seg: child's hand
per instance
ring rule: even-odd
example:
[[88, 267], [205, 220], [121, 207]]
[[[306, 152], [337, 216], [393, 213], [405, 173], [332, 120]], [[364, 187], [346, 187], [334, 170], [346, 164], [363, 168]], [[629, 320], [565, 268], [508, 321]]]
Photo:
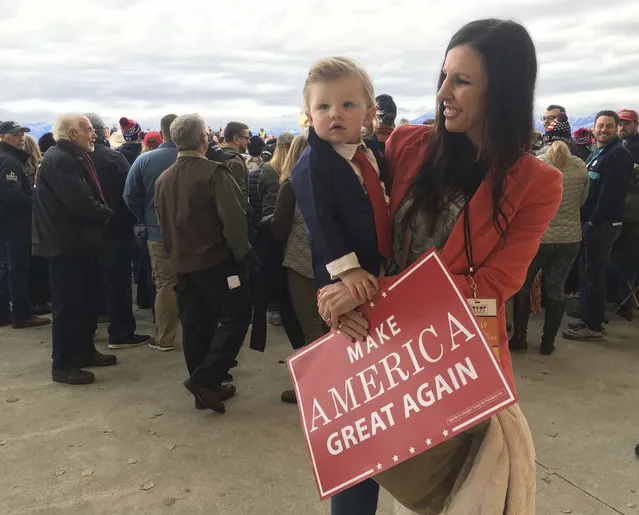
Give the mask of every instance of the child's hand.
[[357, 302], [362, 303], [373, 298], [377, 293], [379, 289], [378, 279], [373, 275], [360, 268], [356, 268], [345, 272], [339, 276], [340, 280], [347, 286], [352, 296]]

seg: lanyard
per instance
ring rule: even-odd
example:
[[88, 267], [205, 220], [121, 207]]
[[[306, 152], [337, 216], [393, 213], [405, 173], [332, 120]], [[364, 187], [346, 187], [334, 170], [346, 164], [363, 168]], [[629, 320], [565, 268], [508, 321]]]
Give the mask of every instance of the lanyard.
[[594, 152], [587, 158], [586, 162], [586, 166], [589, 168], [592, 163], [596, 160], [607, 147], [610, 143], [608, 143], [599, 149], [595, 152]]
[[470, 200], [469, 198], [463, 210], [464, 234], [464, 249], [469, 266], [470, 284], [473, 294], [473, 299], [476, 303], [478, 301], [477, 292], [477, 286], [474, 279], [475, 275], [474, 261], [473, 256], [472, 243], [468, 204], [469, 204]]

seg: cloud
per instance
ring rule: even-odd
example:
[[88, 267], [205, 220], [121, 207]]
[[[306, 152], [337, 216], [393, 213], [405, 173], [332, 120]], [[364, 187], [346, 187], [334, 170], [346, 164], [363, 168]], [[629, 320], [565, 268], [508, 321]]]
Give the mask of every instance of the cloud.
[[539, 65], [537, 104], [539, 110], [549, 103], [563, 102], [572, 114], [585, 114], [601, 108], [639, 107], [639, 41], [633, 20], [639, 19], [639, 3], [634, 0], [562, 2], [551, 0], [486, 0], [479, 5], [472, 0], [442, 3], [431, 0], [369, 0], [362, 2], [327, 0], [283, 1], [275, 5], [254, 1], [220, 3], [182, 0], [178, 3], [113, 0], [107, 3], [90, 0], [84, 2], [32, 0], [5, 5], [0, 23], [0, 61], [2, 68], [0, 119], [14, 118], [23, 122], [52, 121], [61, 111], [96, 111], [111, 122], [125, 115], [153, 127], [166, 112], [201, 112], [212, 125], [222, 125], [233, 118], [258, 126], [295, 125], [301, 109], [303, 80], [313, 60], [326, 55], [346, 55], [359, 61], [371, 74], [378, 93], [389, 93], [397, 100], [400, 116], [415, 117], [434, 108], [436, 82], [449, 39], [464, 22], [481, 17], [515, 18], [527, 27], [536, 43]]

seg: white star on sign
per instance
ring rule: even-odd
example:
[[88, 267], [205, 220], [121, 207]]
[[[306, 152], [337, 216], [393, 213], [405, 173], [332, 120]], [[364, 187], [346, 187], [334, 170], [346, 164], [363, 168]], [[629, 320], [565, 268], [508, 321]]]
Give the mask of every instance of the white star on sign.
[[382, 464], [380, 463], [377, 464], [377, 469], [380, 470], [382, 469]]
[[382, 295], [383, 298], [386, 298], [387, 297], [387, 293], [385, 292], [383, 292]]
[[443, 434], [444, 437], [447, 437], [448, 435], [448, 431], [446, 430], [444, 430], [442, 434]]
[[398, 456], [396, 455], [393, 456], [393, 461], [396, 462], [398, 462]]
[[409, 450], [411, 454], [414, 454], [415, 452], [415, 450], [412, 446]]
[[375, 307], [375, 303], [374, 302], [370, 302], [370, 304], [369, 304], [371, 308]]
[[431, 439], [427, 439], [426, 442], [426, 443], [429, 447], [431, 444]]

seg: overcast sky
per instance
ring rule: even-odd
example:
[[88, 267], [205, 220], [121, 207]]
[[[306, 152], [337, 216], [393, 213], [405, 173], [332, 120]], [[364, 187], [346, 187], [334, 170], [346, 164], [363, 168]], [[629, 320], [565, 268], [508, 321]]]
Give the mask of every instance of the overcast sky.
[[433, 110], [436, 82], [446, 45], [454, 32], [466, 22], [481, 17], [510, 18], [524, 23], [535, 41], [539, 63], [537, 111], [549, 103], [563, 103], [572, 115], [588, 114], [603, 108], [639, 108], [639, 0], [482, 0], [279, 0], [274, 2], [193, 0], [113, 0], [109, 2], [56, 0], [3, 1], [0, 23], [0, 120], [14, 119], [23, 123], [53, 121], [60, 112], [96, 111], [110, 124], [123, 115], [157, 127], [159, 117], [167, 113], [200, 112], [213, 127], [234, 119], [247, 122], [253, 127], [295, 126], [299, 118], [302, 86], [310, 64], [319, 57], [342, 54], [356, 59], [373, 77], [376, 93], [390, 93], [398, 103], [399, 115], [412, 118]]

